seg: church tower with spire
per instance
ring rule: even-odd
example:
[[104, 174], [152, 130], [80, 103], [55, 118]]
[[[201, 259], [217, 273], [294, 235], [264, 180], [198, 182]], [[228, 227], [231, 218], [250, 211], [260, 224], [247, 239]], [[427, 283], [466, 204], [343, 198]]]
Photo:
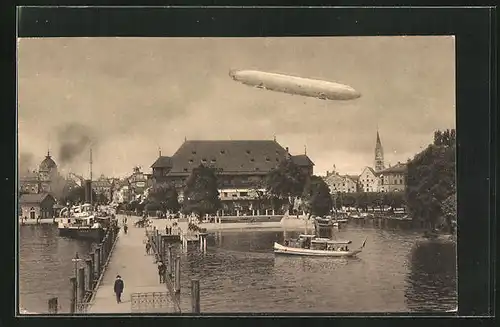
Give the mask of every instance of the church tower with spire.
[[374, 167], [376, 172], [382, 171], [385, 167], [384, 160], [383, 148], [381, 142], [378, 130], [377, 131], [376, 143], [375, 150], [375, 156]]

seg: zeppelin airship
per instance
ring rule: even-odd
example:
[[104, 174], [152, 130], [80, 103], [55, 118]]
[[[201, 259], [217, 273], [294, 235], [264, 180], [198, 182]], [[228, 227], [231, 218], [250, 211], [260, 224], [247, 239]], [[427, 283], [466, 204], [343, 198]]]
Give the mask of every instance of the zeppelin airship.
[[250, 70], [231, 70], [229, 73], [230, 77], [234, 80], [253, 87], [291, 94], [313, 97], [325, 100], [351, 100], [359, 98], [361, 94], [350, 86], [322, 80], [298, 77], [294, 76], [281, 74]]

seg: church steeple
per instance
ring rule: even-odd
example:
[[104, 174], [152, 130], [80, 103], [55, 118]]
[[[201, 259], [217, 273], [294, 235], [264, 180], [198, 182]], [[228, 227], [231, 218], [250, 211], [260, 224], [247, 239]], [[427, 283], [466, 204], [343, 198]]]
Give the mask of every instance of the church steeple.
[[381, 170], [385, 169], [383, 149], [380, 138], [378, 128], [377, 129], [376, 143], [375, 150], [375, 158], [374, 167], [376, 172], [381, 171]]

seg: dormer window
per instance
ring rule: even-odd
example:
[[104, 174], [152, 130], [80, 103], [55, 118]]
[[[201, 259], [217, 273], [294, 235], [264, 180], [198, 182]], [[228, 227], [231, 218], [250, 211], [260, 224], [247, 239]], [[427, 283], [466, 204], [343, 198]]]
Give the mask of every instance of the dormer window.
[[220, 152], [221, 154], [225, 154], [225, 150], [221, 150]]
[[261, 169], [258, 167], [256, 167], [255, 170], [258, 171]]
[[253, 162], [256, 160], [253, 158], [251, 158], [250, 161]]
[[270, 160], [269, 156], [268, 158], [267, 156], [265, 160], [267, 161], [265, 162], [267, 162], [271, 161]]
[[215, 163], [216, 161], [216, 159], [211, 159], [211, 163]]
[[193, 163], [193, 159], [191, 159], [190, 158], [189, 163]]
[[192, 154], [195, 155], [196, 155], [196, 151], [192, 151]]
[[189, 170], [186, 168], [183, 169], [185, 173], [186, 172]]
[[204, 158], [200, 161], [202, 161], [202, 163], [206, 163], [208, 161]]

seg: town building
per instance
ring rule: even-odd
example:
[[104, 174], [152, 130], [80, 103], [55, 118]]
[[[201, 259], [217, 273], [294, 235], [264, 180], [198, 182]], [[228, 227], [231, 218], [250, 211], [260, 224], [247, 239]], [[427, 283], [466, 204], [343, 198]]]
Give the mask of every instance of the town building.
[[378, 192], [379, 190], [379, 173], [376, 172], [373, 168], [369, 167], [365, 167], [363, 171], [359, 177], [359, 183], [360, 191], [365, 192]]
[[106, 177], [102, 174], [101, 175], [97, 180], [93, 181], [92, 182], [92, 188], [98, 196], [102, 194], [107, 198], [105, 199], [111, 200], [112, 198], [113, 185], [111, 181]]
[[329, 188], [331, 193], [352, 193], [357, 192], [358, 187], [357, 186], [357, 176], [355, 180], [350, 175], [341, 175], [337, 172], [333, 171], [332, 173], [327, 171], [327, 175], [323, 178]]
[[294, 156], [290, 155], [288, 148], [284, 148], [275, 140], [229, 140], [225, 141], [205, 140], [186, 140], [172, 156], [160, 156], [151, 166], [153, 183], [167, 183], [176, 187], [182, 201], [182, 190], [193, 169], [202, 164], [216, 169], [218, 173], [219, 191], [224, 209], [223, 214], [255, 214], [258, 210], [261, 214], [265, 210], [261, 205], [260, 196], [265, 190], [264, 180], [267, 174], [283, 160], [290, 158], [309, 176], [313, 174], [313, 163], [306, 154]]
[[141, 167], [135, 167], [134, 166], [133, 171], [132, 175], [128, 178], [130, 189], [133, 195], [142, 195], [146, 189], [147, 188], [148, 180], [147, 175], [142, 172], [140, 168]]
[[112, 202], [117, 204], [122, 203], [129, 203], [132, 199], [132, 195], [130, 187], [128, 180], [119, 180], [121, 181], [116, 181], [114, 185], [114, 189], [112, 197]]
[[41, 163], [40, 163], [38, 171], [35, 170], [30, 172], [19, 172], [20, 178], [20, 183], [19, 187], [21, 192], [26, 193], [30, 193], [34, 194], [41, 193], [49, 193], [55, 191], [54, 186], [55, 182], [61, 178], [59, 175], [57, 165], [51, 156], [48, 150], [47, 155]]
[[399, 162], [394, 166], [390, 167], [381, 171], [379, 176], [380, 182], [380, 192], [393, 192], [404, 191], [406, 187], [407, 165]]
[[54, 206], [56, 202], [55, 198], [51, 194], [47, 193], [40, 193], [36, 194], [22, 194], [19, 199], [20, 217], [25, 218], [31, 219], [44, 218], [50, 218], [54, 217]]

